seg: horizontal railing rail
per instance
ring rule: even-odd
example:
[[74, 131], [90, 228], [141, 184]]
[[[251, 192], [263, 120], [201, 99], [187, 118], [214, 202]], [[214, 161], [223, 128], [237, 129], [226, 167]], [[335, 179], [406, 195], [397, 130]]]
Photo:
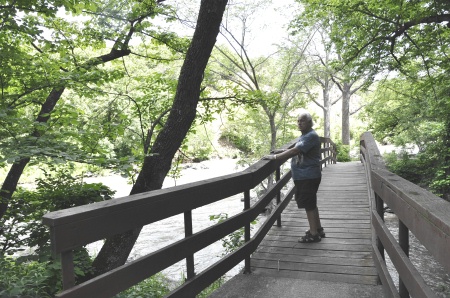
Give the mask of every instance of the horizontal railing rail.
[[[167, 296], [174, 297], [193, 297], [213, 282], [245, 259], [245, 271], [250, 273], [250, 257], [275, 221], [281, 226], [281, 213], [294, 195], [294, 188], [289, 189], [281, 201], [281, 191], [292, 177], [289, 170], [281, 178], [280, 167], [287, 160], [277, 160], [271, 161], [261, 160], [241, 172], [165, 189], [158, 190], [48, 213], [43, 218], [43, 223], [50, 227], [52, 251], [56, 255], [60, 255], [62, 264], [63, 290], [57, 297], [110, 297], [127, 289], [145, 279], [186, 258], [187, 274], [187, 281]], [[85, 282], [75, 285], [75, 278], [72, 251], [84, 245], [158, 221], [179, 214], [185, 214], [186, 237], [161, 249], [132, 261]], [[240, 193], [244, 193], [244, 211], [208, 228], [192, 234], [192, 210]], [[245, 244], [233, 253], [229, 254], [196, 276], [193, 259], [194, 253], [217, 241], [243, 227], [245, 228]], [[275, 197], [278, 201], [274, 211], [254, 236], [250, 239], [250, 225]], [[276, 183], [250, 207], [250, 190], [276, 172]], [[322, 166], [336, 161], [336, 152], [334, 143], [330, 139], [321, 138], [322, 146]], [[282, 148], [290, 148], [296, 143], [293, 141]]]
[[[448, 256], [450, 244], [450, 203], [436, 196], [422, 188], [388, 171], [380, 154], [374, 139], [371, 133], [367, 132], [361, 136], [361, 159], [365, 166], [370, 188], [369, 195], [371, 202], [373, 245], [374, 260], [387, 297], [409, 297], [409, 292], [415, 297], [437, 297], [426, 283], [415, 266], [409, 261], [409, 230], [446, 270], [450, 272], [450, 260]], [[384, 203], [399, 219], [398, 242], [393, 236], [384, 223]], [[385, 263], [385, 251], [387, 252], [399, 276], [399, 284], [397, 289]]]

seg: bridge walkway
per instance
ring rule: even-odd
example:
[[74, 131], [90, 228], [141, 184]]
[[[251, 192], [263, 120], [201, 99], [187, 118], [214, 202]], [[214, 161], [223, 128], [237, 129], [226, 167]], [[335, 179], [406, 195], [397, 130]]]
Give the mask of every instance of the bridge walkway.
[[261, 297], [383, 297], [383, 293], [372, 257], [371, 233], [368, 191], [363, 165], [358, 162], [331, 164], [323, 169], [323, 177], [318, 193], [318, 204], [322, 225], [327, 236], [321, 242], [306, 244], [298, 243], [298, 238], [309, 228], [305, 212], [297, 209], [294, 199], [282, 214], [282, 227], [274, 226], [251, 258], [252, 274], [239, 274], [231, 279], [209, 297]]

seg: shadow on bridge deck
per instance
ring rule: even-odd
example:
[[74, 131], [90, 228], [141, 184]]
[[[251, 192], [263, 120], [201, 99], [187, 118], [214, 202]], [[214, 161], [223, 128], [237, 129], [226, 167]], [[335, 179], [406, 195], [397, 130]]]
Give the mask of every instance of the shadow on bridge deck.
[[219, 297], [337, 297], [383, 297], [382, 287], [378, 283], [377, 273], [372, 257], [369, 204], [367, 188], [363, 165], [357, 162], [329, 165], [323, 169], [322, 181], [318, 194], [318, 204], [322, 225], [327, 236], [318, 243], [304, 244], [298, 243], [298, 238], [309, 228], [304, 210], [298, 210], [293, 200], [282, 214], [282, 227], [273, 227], [251, 258], [252, 274], [238, 274], [210, 296], [214, 298]]

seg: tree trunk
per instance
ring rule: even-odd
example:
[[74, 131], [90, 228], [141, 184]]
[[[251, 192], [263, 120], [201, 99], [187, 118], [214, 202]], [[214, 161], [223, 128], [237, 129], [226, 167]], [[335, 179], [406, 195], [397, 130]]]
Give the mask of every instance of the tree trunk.
[[350, 104], [351, 90], [350, 91], [351, 85], [347, 83], [343, 83], [342, 90], [342, 144], [345, 145], [350, 145], [350, 125], [349, 121], [350, 113], [349, 108]]
[[[447, 151], [444, 151], [444, 156], [443, 161], [444, 159], [444, 165], [445, 179], [447, 180], [450, 176], [450, 154], [449, 150], [445, 150]], [[444, 148], [450, 148], [450, 120], [448, 119], [443, 123], [445, 123], [446, 131], [444, 138], [444, 144], [445, 144]], [[450, 201], [450, 186], [447, 184], [443, 184], [442, 189], [443, 197], [446, 201]]]
[[329, 138], [330, 138], [331, 134], [331, 127], [330, 123], [331, 113], [331, 105], [329, 93], [330, 89], [329, 82], [327, 79], [325, 86], [324, 84], [323, 93], [323, 98], [324, 106], [323, 104], [324, 118], [324, 137]]
[[[201, 84], [204, 72], [219, 31], [222, 18], [228, 0], [202, 0], [195, 32], [180, 73], [176, 95], [167, 121], [162, 130], [158, 135], [149, 155], [145, 159], [141, 170], [130, 194], [140, 193], [161, 188], [165, 177], [170, 169], [173, 157], [180, 146], [196, 116], [196, 110], [200, 94]], [[128, 257], [139, 235], [141, 228], [108, 238], [93, 263], [95, 275], [101, 274], [124, 264]]]
[[276, 146], [277, 134], [277, 128], [275, 122], [275, 113], [271, 114], [269, 114], [269, 119], [271, 134], [270, 150], [274, 150]]
[[[8, 207], [8, 203], [16, 189], [21, 176], [26, 166], [29, 162], [31, 158], [27, 157], [19, 160], [12, 165], [5, 179], [0, 191], [0, 220], [6, 212]], [[42, 104], [41, 109], [36, 119], [37, 122], [41, 123], [45, 123], [50, 119], [50, 114], [53, 110], [65, 89], [63, 86], [59, 88], [54, 88], [50, 93], [46, 99], [46, 101]], [[34, 131], [31, 135], [38, 138], [42, 135], [38, 131]], [[0, 229], [0, 234], [2, 234], [2, 229]]]

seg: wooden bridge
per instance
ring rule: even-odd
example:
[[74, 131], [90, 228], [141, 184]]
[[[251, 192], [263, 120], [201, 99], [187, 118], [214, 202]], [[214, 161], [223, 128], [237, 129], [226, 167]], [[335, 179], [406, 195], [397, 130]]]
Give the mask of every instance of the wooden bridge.
[[[306, 244], [298, 243], [298, 239], [309, 227], [305, 212], [298, 210], [295, 201], [291, 201], [283, 213], [281, 227], [273, 226], [251, 258], [251, 275], [237, 276], [210, 297], [347, 297], [383, 297], [383, 292], [379, 282], [378, 274], [372, 256], [370, 213], [367, 185], [363, 164], [355, 162], [334, 164], [323, 169], [322, 182], [318, 192], [318, 204], [322, 225], [325, 229], [326, 236], [321, 242]], [[272, 286], [263, 285], [268, 281]], [[311, 281], [320, 281], [319, 285]], [[316, 288], [307, 285], [315, 284]], [[316, 291], [317, 296], [310, 292]], [[277, 287], [281, 284], [282, 288]]]
[[[242, 172], [203, 181], [50, 213], [42, 220], [50, 227], [54, 254], [61, 254], [64, 290], [57, 297], [111, 297], [181, 260], [186, 259], [187, 281], [170, 293], [168, 297], [194, 297], [210, 284], [244, 260], [244, 274], [236, 275], [211, 297], [406, 297], [436, 297], [435, 293], [428, 286], [408, 258], [409, 244], [408, 236], [410, 230], [445, 269], [450, 272], [450, 259], [448, 253], [450, 246], [450, 203], [443, 200], [387, 171], [371, 134], [366, 132], [361, 138], [361, 163], [335, 163], [334, 144], [328, 139], [322, 138], [322, 150], [323, 178], [319, 192], [318, 204], [326, 236], [320, 243], [301, 244], [296, 241], [308, 228], [304, 212], [297, 210], [292, 201], [294, 192], [288, 167], [283, 168], [284, 160], [269, 161], [261, 160]], [[76, 286], [73, 265], [72, 250], [83, 245], [172, 216], [178, 214], [185, 214], [185, 237], [180, 241]], [[192, 210], [239, 193], [244, 193], [244, 211], [222, 222], [196, 233], [192, 232]], [[241, 228], [245, 228], [245, 244], [202, 272], [195, 272], [194, 253]], [[395, 239], [384, 224], [383, 217], [385, 204], [399, 217], [399, 238]], [[275, 209], [256, 233], [250, 238], [250, 224], [273, 200], [277, 201]], [[261, 182], [274, 175], [275, 184], [252, 205], [250, 201], [250, 191]], [[385, 262], [386, 251], [395, 267], [400, 280], [398, 286], [394, 284]], [[293, 142], [283, 147], [293, 147]]]

